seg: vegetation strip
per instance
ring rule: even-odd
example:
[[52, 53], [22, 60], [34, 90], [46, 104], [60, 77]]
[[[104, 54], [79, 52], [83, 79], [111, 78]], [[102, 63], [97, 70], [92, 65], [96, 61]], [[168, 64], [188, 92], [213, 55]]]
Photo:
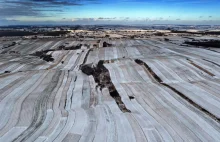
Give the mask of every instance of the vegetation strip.
[[196, 46], [209, 47], [213, 47], [220, 48], [220, 41], [218, 40], [212, 40], [206, 41], [208, 40], [201, 41], [197, 40], [199, 41], [195, 40], [193, 41], [186, 41], [183, 43]]
[[220, 118], [218, 118], [207, 110], [202, 107], [194, 102], [189, 98], [182, 93], [177, 90], [171, 86], [165, 83], [160, 83], [170, 89], [183, 98], [195, 107], [205, 113], [213, 119], [217, 121], [219, 123], [220, 122]]
[[188, 102], [196, 108], [203, 112], [219, 123], [220, 122], [220, 118], [217, 117], [204, 108], [197, 104], [185, 95], [169, 85], [165, 83], [163, 83], [163, 81], [159, 78], [161, 77], [157, 76], [155, 72], [145, 63], [141, 60], [137, 59], [135, 59], [135, 62], [140, 65], [144, 65], [147, 69], [147, 70], [156, 81], [160, 84], [172, 90], [173, 91]]
[[53, 59], [52, 55], [48, 54], [47, 53], [51, 51], [55, 51], [66, 50], [76, 50], [81, 48], [82, 44], [77, 44], [79, 45], [68, 47], [66, 47], [62, 45], [60, 46], [56, 49], [51, 49], [47, 50], [37, 51], [31, 55], [36, 56], [37, 56], [44, 60], [48, 62], [50, 62], [54, 61], [54, 57]]
[[87, 60], [88, 56], [91, 50], [92, 52], [92, 49], [89, 49], [88, 52], [87, 52], [83, 62], [83, 64], [85, 64]]
[[82, 72], [88, 75], [92, 75], [93, 76], [95, 81], [100, 87], [101, 90], [106, 87], [107, 88], [108, 88], [110, 94], [114, 99], [118, 106], [122, 112], [132, 112], [128, 109], [127, 109], [125, 105], [121, 99], [121, 97], [115, 87], [111, 80], [109, 71], [105, 67], [103, 64], [108, 62], [109, 61], [105, 61], [101, 60], [101, 62], [100, 60], [95, 68], [92, 64], [82, 65], [81, 68]]
[[196, 64], [192, 61], [189, 59], [187, 59], [190, 63], [191, 64], [197, 68], [208, 74], [213, 77], [215, 76], [215, 75], [207, 70]]
[[148, 65], [141, 60], [137, 59], [135, 59], [135, 62], [140, 65], [144, 65], [144, 68], [145, 66], [147, 70], [157, 82], [161, 83], [162, 81], [159, 76], [158, 77], [156, 73], [154, 73], [154, 72]]
[[212, 61], [206, 60], [208, 59], [202, 59], [213, 64], [219, 67], [220, 67], [220, 65]]

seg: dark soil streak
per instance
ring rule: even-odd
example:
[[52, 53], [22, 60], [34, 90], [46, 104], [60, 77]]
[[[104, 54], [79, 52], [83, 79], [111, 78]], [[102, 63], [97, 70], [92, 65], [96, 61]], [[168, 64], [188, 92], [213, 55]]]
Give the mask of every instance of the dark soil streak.
[[192, 105], [203, 112], [209, 116], [213, 119], [217, 121], [219, 123], [220, 122], [220, 118], [217, 117], [204, 108], [194, 102], [189, 98], [182, 93], [177, 90], [171, 86], [165, 83], [160, 83], [170, 89], [183, 98]]
[[[177, 90], [173, 87], [165, 83], [163, 83], [163, 82], [154, 72], [147, 64], [142, 61], [138, 59], [136, 59], [135, 62], [140, 65], [144, 65], [147, 69], [147, 70], [154, 78], [159, 84], [164, 86], [170, 89], [185, 100], [196, 108], [202, 112], [206, 114], [219, 123], [220, 122], [220, 118], [219, 118], [213, 114], [211, 113], [207, 110], [196, 103], [185, 95], [179, 91]], [[211, 74], [210, 72], [209, 76]]]
[[220, 67], [220, 64], [218, 64], [212, 61], [206, 60], [208, 59], [202, 59], [213, 64], [219, 67]]
[[147, 64], [142, 61], [138, 59], [135, 59], [135, 62], [140, 65], [144, 65], [144, 68], [145, 66], [147, 70], [150, 74], [150, 76], [151, 74], [153, 78], [159, 83], [163, 82], [162, 81], [159, 76], [155, 73], [154, 72]]
[[189, 59], [187, 59], [190, 63], [191, 64], [197, 68], [201, 70], [211, 76], [214, 77], [215, 75], [202, 67], [196, 64], [192, 61]]

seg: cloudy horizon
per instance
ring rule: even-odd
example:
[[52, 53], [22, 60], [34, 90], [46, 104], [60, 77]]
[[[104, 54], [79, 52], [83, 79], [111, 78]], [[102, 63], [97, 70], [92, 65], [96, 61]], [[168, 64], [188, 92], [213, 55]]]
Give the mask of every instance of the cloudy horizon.
[[48, 24], [53, 25], [73, 25], [80, 24], [84, 25], [103, 24], [130, 24], [128, 25], [137, 24], [147, 25], [152, 24], [190, 24], [197, 25], [201, 24], [210, 25], [216, 25], [220, 24], [220, 2], [216, 0], [110, 0], [49, 0], [0, 0], [0, 25], [44, 25]]

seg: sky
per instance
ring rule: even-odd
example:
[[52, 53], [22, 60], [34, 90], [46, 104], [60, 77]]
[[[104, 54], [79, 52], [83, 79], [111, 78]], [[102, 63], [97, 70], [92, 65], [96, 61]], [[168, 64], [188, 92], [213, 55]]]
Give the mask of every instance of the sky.
[[134, 25], [139, 24], [143, 25], [156, 24], [187, 24], [196, 25], [200, 24], [213, 25], [220, 25], [220, 0], [0, 0], [0, 25], [52, 25], [71, 25], [80, 24], [84, 25], [97, 24], [121, 24]]

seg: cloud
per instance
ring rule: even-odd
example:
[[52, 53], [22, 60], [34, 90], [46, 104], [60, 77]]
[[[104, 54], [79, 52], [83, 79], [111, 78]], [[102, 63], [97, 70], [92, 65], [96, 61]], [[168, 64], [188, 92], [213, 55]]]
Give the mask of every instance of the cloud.
[[29, 16], [44, 17], [53, 16], [58, 14], [62, 14], [66, 8], [66, 7], [79, 6], [85, 5], [88, 4], [95, 3], [100, 0], [21, 0], [23, 1], [17, 0], [0, 0], [0, 17], [10, 17]]
[[73, 22], [83, 22], [96, 21], [98, 19], [94, 18], [74, 18], [70, 20]]
[[99, 20], [109, 20], [107, 21], [111, 20], [115, 20], [117, 18], [115, 17], [100, 17], [96, 19]]
[[[107, 20], [97, 20], [97, 18], [84, 18], [68, 19], [62, 20], [62, 19], [55, 21], [51, 20], [43, 21], [34, 21], [28, 20], [30, 21], [24, 21], [12, 19], [8, 20], [6, 19], [0, 18], [0, 26], [3, 25], [93, 25], [104, 24], [113, 25], [117, 24], [132, 25], [140, 24], [142, 25], [165, 24], [191, 24], [195, 25], [195, 23], [198, 24], [205, 24], [216, 25], [220, 23], [220, 21], [218, 20], [202, 20], [198, 21], [196, 20], [192, 21], [184, 20], [171, 20], [167, 21], [163, 20], [153, 19], [146, 18], [142, 20], [129, 20], [127, 21], [122, 19], [112, 20], [111, 21]], [[149, 20], [146, 20], [147, 19]]]

